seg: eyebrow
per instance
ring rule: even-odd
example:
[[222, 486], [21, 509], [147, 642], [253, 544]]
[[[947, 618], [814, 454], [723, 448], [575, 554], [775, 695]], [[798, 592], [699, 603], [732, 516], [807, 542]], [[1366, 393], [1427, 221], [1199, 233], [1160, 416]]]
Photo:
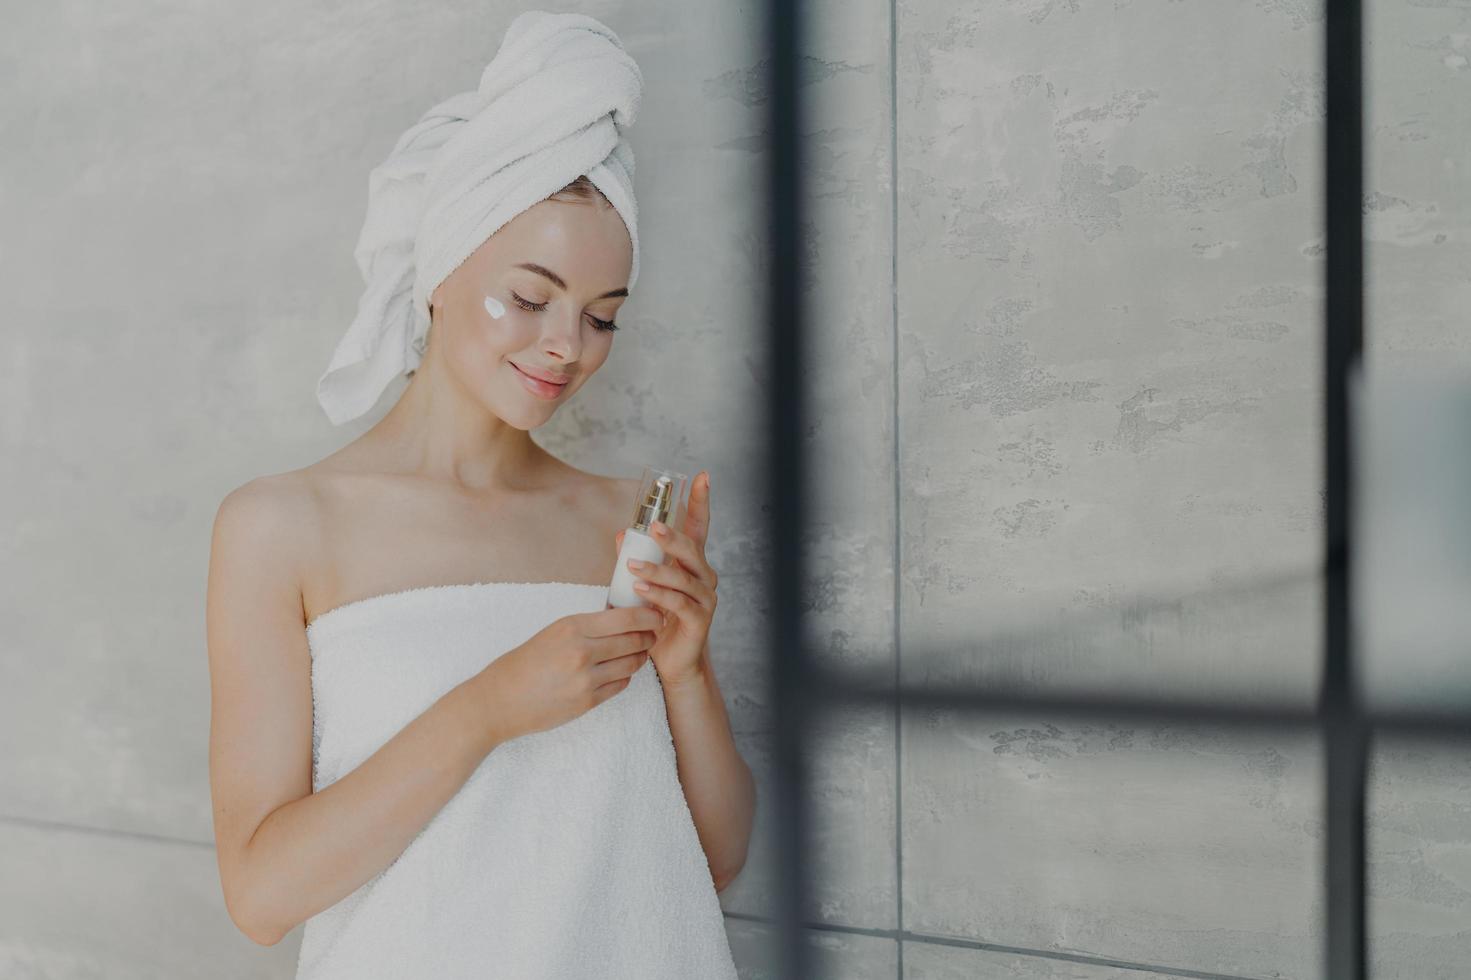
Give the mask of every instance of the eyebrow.
[[[561, 289], [566, 290], [567, 286], [564, 280], [556, 273], [536, 263], [519, 263], [515, 267], [527, 270], [538, 274], [548, 279]], [[603, 294], [596, 299], [624, 296], [628, 296], [628, 291], [626, 287], [622, 287]]]

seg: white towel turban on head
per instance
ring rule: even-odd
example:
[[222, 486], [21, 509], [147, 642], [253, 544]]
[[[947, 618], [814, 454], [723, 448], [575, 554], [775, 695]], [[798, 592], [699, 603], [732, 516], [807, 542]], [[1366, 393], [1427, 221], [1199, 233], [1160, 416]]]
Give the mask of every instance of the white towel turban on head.
[[585, 174], [621, 215], [632, 243], [631, 289], [639, 269], [633, 182], [634, 156], [623, 132], [636, 118], [642, 92], [641, 72], [614, 32], [591, 16], [530, 10], [515, 17], [475, 91], [462, 92], [434, 106], [401, 135], [387, 159], [370, 173], [368, 211], [353, 255], [366, 283], [354, 321], [340, 340], [317, 386], [318, 400], [334, 425], [368, 412], [392, 378], [415, 369], [422, 358], [430, 322], [428, 295], [486, 240], [511, 219]]

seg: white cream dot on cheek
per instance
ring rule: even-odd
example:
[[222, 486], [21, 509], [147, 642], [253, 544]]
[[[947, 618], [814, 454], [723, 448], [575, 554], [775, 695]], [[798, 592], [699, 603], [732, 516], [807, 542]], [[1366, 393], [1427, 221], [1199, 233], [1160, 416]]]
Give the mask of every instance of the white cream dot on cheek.
[[506, 309], [504, 305], [494, 297], [487, 295], [485, 299], [485, 308], [492, 318], [499, 319], [505, 315]]

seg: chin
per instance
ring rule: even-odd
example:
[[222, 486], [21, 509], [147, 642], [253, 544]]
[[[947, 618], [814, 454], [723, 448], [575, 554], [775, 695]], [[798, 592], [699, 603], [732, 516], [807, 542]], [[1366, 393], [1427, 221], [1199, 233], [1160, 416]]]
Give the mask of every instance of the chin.
[[521, 410], [513, 412], [493, 412], [507, 424], [515, 428], [525, 431], [533, 430], [548, 421], [552, 413], [540, 414], [525, 410]]
[[[508, 424], [516, 428], [529, 431], [538, 427], [550, 420], [560, 406], [560, 401], [555, 403], [519, 404], [511, 411], [498, 411], [490, 409]], [[518, 392], [511, 395], [513, 399], [532, 399], [523, 393]]]

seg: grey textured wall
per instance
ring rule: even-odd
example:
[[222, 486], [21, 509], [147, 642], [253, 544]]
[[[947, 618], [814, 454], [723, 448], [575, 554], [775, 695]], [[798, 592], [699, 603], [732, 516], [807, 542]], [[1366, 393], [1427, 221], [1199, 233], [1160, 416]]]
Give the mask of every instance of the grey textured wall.
[[[950, 4], [816, 3], [802, 81], [810, 115], [812, 311], [813, 632], [829, 664], [903, 679], [1311, 700], [1320, 651], [1321, 3], [1028, 0]], [[248, 5], [7, 4], [0, 93], [3, 335], [6, 581], [0, 600], [0, 976], [22, 978], [290, 977], [299, 936], [262, 949], [234, 931], [218, 891], [206, 765], [209, 707], [202, 609], [209, 528], [221, 496], [253, 476], [308, 464], [352, 436], [321, 417], [312, 387], [358, 298], [350, 250], [362, 217], [367, 173], [423, 109], [476, 79], [517, 7], [466, 3], [341, 5], [273, 2]], [[1143, 725], [1076, 725], [1040, 718], [846, 710], [822, 719], [812, 777], [817, 839], [812, 941], [830, 977], [925, 978], [1320, 977], [1321, 750], [1313, 738]], [[738, 737], [770, 800], [770, 695], [765, 679], [760, 486], [763, 63], [753, 5], [578, 4], [613, 25], [640, 61], [649, 87], [635, 136], [645, 269], [611, 362], [540, 436], [551, 449], [603, 473], [664, 459], [713, 470], [712, 555], [724, 597], [712, 645]], [[1389, 0], [1369, 8], [1368, 359], [1471, 357], [1470, 10], [1462, 0]], [[1459, 745], [1380, 742], [1370, 799], [1374, 977], [1458, 978], [1471, 951], [1471, 767]], [[776, 883], [763, 806], [750, 864], [722, 899], [743, 977], [775, 975], [766, 942]]]

